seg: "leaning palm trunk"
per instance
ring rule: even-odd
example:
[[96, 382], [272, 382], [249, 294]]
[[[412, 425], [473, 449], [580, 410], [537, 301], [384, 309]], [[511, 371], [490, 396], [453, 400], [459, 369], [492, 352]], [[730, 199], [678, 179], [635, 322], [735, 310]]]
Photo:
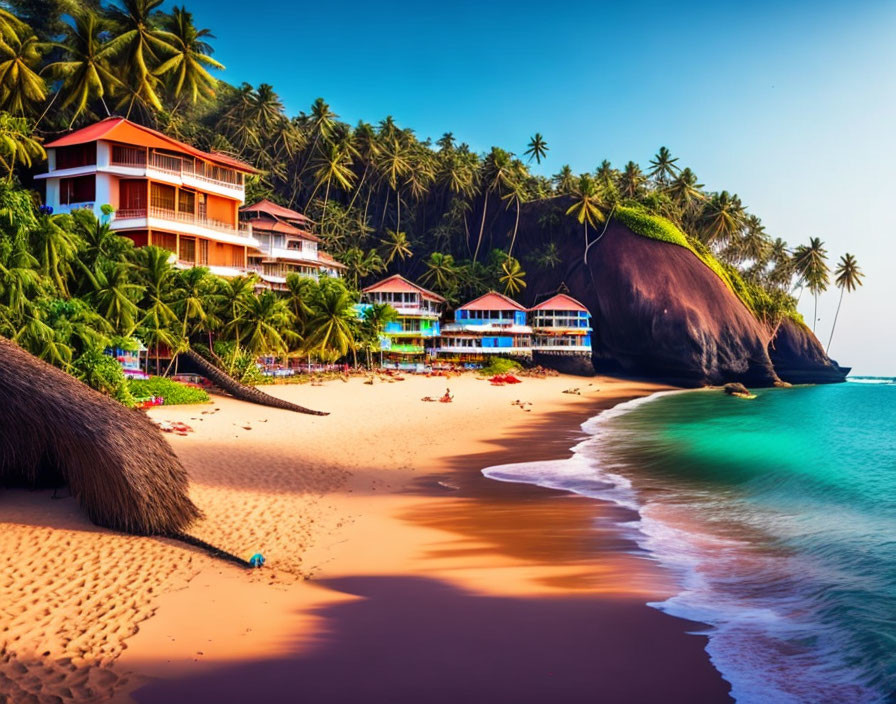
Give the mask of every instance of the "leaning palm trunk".
[[825, 349], [825, 354], [828, 354], [833, 337], [835, 331], [840, 310], [842, 304], [845, 287], [841, 287], [841, 292], [838, 303], [829, 339], [827, 345]]
[[261, 391], [256, 388], [245, 385], [239, 382], [222, 370], [192, 350], [187, 350], [183, 354], [200, 368], [205, 376], [214, 384], [235, 398], [252, 403], [306, 414], [323, 416], [329, 413], [312, 410], [272, 396]]

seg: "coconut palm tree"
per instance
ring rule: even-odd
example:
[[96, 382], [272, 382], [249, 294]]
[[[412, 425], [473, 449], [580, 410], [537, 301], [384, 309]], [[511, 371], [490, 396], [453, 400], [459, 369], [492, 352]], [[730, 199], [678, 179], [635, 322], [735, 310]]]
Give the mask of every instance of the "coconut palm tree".
[[741, 228], [743, 220], [743, 209], [737, 196], [731, 195], [726, 190], [719, 193], [715, 193], [704, 206], [700, 219], [700, 238], [707, 245], [718, 243], [723, 244], [729, 241]]
[[[380, 350], [380, 364], [382, 367], [382, 351], [379, 342], [385, 331], [387, 325], [398, 320], [398, 312], [391, 306], [384, 303], [374, 303], [363, 310], [363, 322], [366, 329], [367, 335], [373, 345]], [[368, 367], [370, 365], [370, 361], [368, 356]], [[368, 355], [370, 351], [370, 346], [368, 346]]]
[[47, 88], [43, 78], [35, 71], [46, 47], [33, 34], [16, 39], [8, 44], [8, 51], [0, 49], [0, 108], [18, 116], [29, 114], [34, 106], [44, 101], [47, 95]]
[[352, 247], [342, 254], [340, 258], [342, 263], [347, 267], [346, 272], [347, 280], [351, 282], [353, 289], [357, 290], [361, 280], [384, 270], [385, 266], [381, 257], [373, 248], [366, 252], [358, 247]]
[[489, 195], [494, 192], [501, 196], [508, 186], [512, 178], [513, 162], [512, 155], [504, 150], [493, 146], [482, 165], [482, 194], [483, 198], [481, 222], [476, 246], [474, 251], [473, 262], [477, 260], [483, 238], [486, 216], [488, 207]]
[[388, 229], [386, 231], [386, 237], [381, 240], [381, 248], [383, 257], [387, 266], [397, 257], [402, 262], [413, 256], [406, 232], [398, 232]]
[[[395, 195], [396, 211], [396, 221], [395, 230], [400, 232], [401, 214], [401, 188], [412, 169], [409, 150], [403, 141], [394, 137], [382, 143], [377, 163], [377, 168], [380, 175], [380, 180], [385, 182]], [[385, 205], [383, 213], [385, 216]]]
[[138, 325], [140, 311], [136, 304], [143, 294], [143, 287], [130, 281], [130, 268], [124, 260], [114, 262], [105, 262], [88, 275], [93, 289], [87, 296], [87, 300], [111, 326], [114, 333], [126, 337], [130, 336]]
[[167, 33], [167, 43], [173, 48], [173, 54], [154, 69], [153, 75], [166, 78], [174, 98], [188, 97], [193, 104], [197, 103], [201, 97], [214, 98], [217, 80], [209, 73], [209, 69], [224, 69], [223, 65], [211, 57], [213, 50], [207, 40], [215, 38], [209, 29], [197, 29], [194, 23], [192, 14], [183, 7], [174, 6], [170, 15], [163, 16], [162, 27]]
[[566, 214], [574, 216], [583, 227], [584, 245], [584, 255], [587, 261], [588, 239], [588, 226], [596, 227], [598, 223], [603, 222], [605, 217], [601, 209], [602, 203], [601, 195], [594, 179], [588, 174], [582, 174], [579, 178], [574, 191], [575, 202], [567, 209]]
[[520, 292], [526, 286], [525, 277], [525, 272], [522, 268], [518, 260], [509, 256], [504, 259], [501, 265], [502, 275], [499, 280], [504, 286], [504, 293], [508, 295], [513, 296]]
[[288, 302], [270, 290], [264, 290], [256, 295], [248, 296], [239, 317], [233, 323], [234, 327], [239, 329], [239, 335], [247, 352], [254, 357], [271, 354], [278, 355], [285, 354], [289, 348], [288, 339], [294, 335], [290, 328], [293, 322]]
[[108, 48], [110, 58], [118, 62], [129, 91], [119, 102], [120, 107], [128, 103], [128, 116], [137, 101], [155, 110], [162, 110], [163, 106], [158, 94], [159, 79], [154, 72], [163, 61], [177, 53], [174, 45], [177, 40], [175, 36], [159, 27], [161, 16], [159, 9], [164, 0], [117, 0], [117, 4], [108, 7], [107, 14], [115, 28], [115, 36], [110, 40]]
[[328, 145], [316, 161], [317, 165], [314, 175], [316, 185], [310, 199], [313, 199], [318, 190], [325, 185], [325, 191], [321, 221], [325, 222], [327, 206], [329, 200], [331, 184], [334, 180], [345, 192], [349, 192], [356, 177], [352, 170], [353, 152], [354, 148], [349, 139], [342, 144], [334, 143]]
[[314, 279], [291, 272], [286, 278], [287, 291], [286, 300], [292, 314], [296, 332], [301, 336], [305, 335], [306, 324], [313, 312], [313, 301], [317, 285]]
[[521, 205], [528, 200], [529, 195], [524, 180], [527, 174], [524, 170], [520, 169], [511, 177], [507, 184], [507, 190], [501, 199], [507, 202], [507, 207], [515, 206], [516, 214], [510, 244], [508, 248], [508, 255], [512, 255], [519, 226], [521, 209]]
[[567, 164], [562, 166], [559, 172], [552, 177], [553, 186], [559, 194], [570, 194], [574, 191], [576, 183], [576, 179], [570, 166]]
[[420, 282], [430, 287], [442, 294], [455, 288], [457, 284], [458, 272], [453, 255], [439, 252], [432, 252], [426, 262], [426, 270], [420, 278]]
[[344, 357], [354, 346], [353, 327], [356, 321], [355, 302], [348, 290], [337, 280], [327, 280], [317, 289], [312, 307], [313, 311], [307, 325], [307, 333], [304, 345], [308, 351], [324, 355], [333, 354]]
[[46, 158], [46, 152], [38, 140], [34, 137], [30, 123], [26, 118], [16, 117], [4, 112], [0, 112], [0, 165], [6, 172], [6, 180], [11, 182], [16, 166], [21, 165], [30, 168], [33, 162], [42, 160]]
[[540, 132], [536, 134], [530, 139], [527, 150], [524, 152], [529, 158], [530, 163], [533, 157], [539, 165], [542, 159], [547, 157], [546, 156], [549, 149]]
[[31, 233], [31, 252], [37, 256], [40, 274], [51, 282], [56, 291], [64, 297], [68, 297], [67, 281], [72, 275], [72, 263], [76, 256], [78, 243], [76, 236], [65, 228], [67, 216], [42, 214], [38, 218], [38, 225]]
[[835, 284], [840, 290], [840, 294], [833, 324], [825, 352], [827, 353], [830, 347], [835, 331], [845, 291], [854, 292], [862, 283], [862, 279], [864, 275], [857, 263], [855, 258], [851, 253], [846, 253], [841, 258], [834, 272], [835, 278]]
[[694, 214], [698, 206], [706, 199], [702, 189], [704, 185], [699, 183], [696, 175], [691, 169], [686, 167], [676, 176], [665, 189], [681, 212], [682, 216], [689, 216]]
[[641, 170], [638, 164], [630, 160], [625, 166], [617, 179], [617, 187], [621, 196], [628, 199], [636, 199], [642, 192], [647, 179]]
[[808, 245], [800, 245], [794, 253], [793, 262], [795, 271], [814, 296], [813, 333], [817, 322], [817, 304], [819, 294], [826, 290], [829, 282], [829, 269], [827, 263], [827, 252], [821, 239], [817, 237], [812, 237]]
[[672, 158], [670, 150], [666, 147], [662, 145], [650, 163], [652, 167], [648, 173], [649, 177], [654, 179], [659, 185], [664, 187], [680, 173], [680, 169], [676, 164], [679, 158]]
[[99, 100], [107, 116], [111, 114], [105, 100], [106, 96], [125, 87], [109, 63], [110, 53], [109, 45], [103, 38], [108, 29], [108, 22], [89, 10], [83, 10], [72, 15], [73, 24], [64, 24], [64, 40], [55, 46], [63, 50], [63, 60], [49, 64], [44, 70], [53, 78], [62, 80], [62, 85], [56, 90], [64, 97], [59, 108], [73, 108], [70, 126], [87, 110], [92, 101]]

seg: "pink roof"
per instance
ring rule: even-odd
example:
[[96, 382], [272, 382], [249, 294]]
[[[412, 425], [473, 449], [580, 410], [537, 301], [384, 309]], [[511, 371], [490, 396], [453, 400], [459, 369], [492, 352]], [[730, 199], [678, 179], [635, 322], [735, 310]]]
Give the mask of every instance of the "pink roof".
[[285, 235], [317, 242], [320, 242], [320, 238], [309, 232], [300, 229], [289, 223], [267, 218], [254, 218], [248, 221], [252, 223], [253, 231], [270, 232], [280, 233]]
[[383, 292], [396, 293], [403, 293], [407, 292], [420, 294], [425, 298], [439, 302], [445, 302], [445, 299], [437, 294], [422, 287], [406, 279], [400, 275], [396, 274], [389, 277], [363, 289], [363, 293]]
[[44, 145], [47, 148], [53, 148], [84, 144], [100, 140], [112, 141], [130, 145], [174, 151], [247, 173], [257, 173], [252, 166], [232, 157], [219, 153], [209, 153], [174, 139], [160, 132], [119, 117], [110, 117], [78, 130]]
[[311, 221], [303, 214], [279, 205], [266, 199], [257, 202], [252, 205], [241, 208], [239, 212], [250, 212], [265, 213], [277, 218], [288, 220], [295, 220], [303, 223]]
[[526, 311], [525, 307], [508, 297], [495, 291], [491, 291], [458, 308], [458, 310], [509, 310]]
[[556, 294], [556, 295], [537, 305], [531, 308], [530, 311], [550, 309], [548, 310], [578, 311], [589, 313], [588, 309], [577, 300], [565, 294]]

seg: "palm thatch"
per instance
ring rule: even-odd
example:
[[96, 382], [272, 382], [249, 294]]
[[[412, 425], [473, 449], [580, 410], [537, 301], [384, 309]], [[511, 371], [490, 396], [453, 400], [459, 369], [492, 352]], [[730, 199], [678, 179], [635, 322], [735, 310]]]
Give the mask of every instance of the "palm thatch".
[[142, 535], [177, 534], [202, 515], [189, 498], [187, 474], [161, 433], [143, 413], [126, 409], [113, 400], [91, 389], [67, 374], [37, 359], [7, 340], [0, 338], [0, 484], [50, 485], [65, 481], [94, 524]]
[[211, 382], [235, 398], [260, 405], [283, 409], [305, 414], [321, 416], [329, 415], [328, 413], [314, 410], [274, 397], [259, 390], [241, 383], [200, 355], [192, 350], [187, 350], [183, 354], [194, 363]]

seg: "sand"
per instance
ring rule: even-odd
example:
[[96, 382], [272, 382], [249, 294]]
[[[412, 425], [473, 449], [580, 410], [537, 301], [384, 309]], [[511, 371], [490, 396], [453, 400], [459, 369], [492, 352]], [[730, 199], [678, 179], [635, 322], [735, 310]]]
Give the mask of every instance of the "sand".
[[[268, 558], [265, 569], [249, 572], [173, 541], [124, 536], [91, 526], [72, 499], [51, 500], [49, 492], [5, 492], [0, 499], [0, 700], [46, 702], [296, 701], [351, 702], [375, 688], [383, 694], [369, 701], [435, 701], [537, 701], [562, 690], [562, 701], [576, 701], [597, 686], [633, 701], [662, 692], [665, 701], [727, 701], [727, 689], [703, 653], [704, 638], [684, 634], [693, 627], [643, 605], [672, 592], [671, 579], [623, 539], [616, 527], [620, 511], [597, 502], [533, 487], [494, 482], [481, 477], [481, 468], [503, 462], [564, 457], [580, 435], [578, 424], [602, 407], [659, 389], [653, 385], [601, 378], [551, 377], [498, 388], [468, 375], [449, 379], [407, 376], [405, 381], [365, 383], [359, 378], [311, 385], [266, 387], [270, 393], [331, 414], [317, 418], [216, 397], [210, 405], [151, 409], [153, 419], [187, 422], [194, 432], [168, 438], [191, 476], [191, 496], [207, 515], [189, 533], [243, 558], [260, 551]], [[440, 397], [448, 386], [454, 403], [422, 403], [423, 396]]]

